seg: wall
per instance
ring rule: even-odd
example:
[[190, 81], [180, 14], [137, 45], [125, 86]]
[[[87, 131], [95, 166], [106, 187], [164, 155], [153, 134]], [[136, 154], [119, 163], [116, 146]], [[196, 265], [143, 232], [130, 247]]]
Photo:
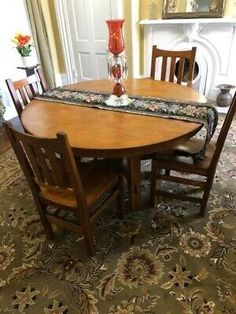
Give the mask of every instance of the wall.
[[224, 16], [227, 17], [236, 17], [236, 0], [227, 0], [225, 4]]
[[127, 57], [128, 63], [128, 69], [129, 73], [130, 73], [134, 72], [133, 71], [132, 61], [131, 63], [130, 61], [132, 57], [132, 40], [130, 40], [132, 37], [132, 20], [131, 16], [132, 16], [131, 4], [131, 0], [123, 0], [123, 9], [125, 22], [124, 25], [124, 29], [125, 47], [125, 52]]
[[136, 77], [140, 75], [140, 66], [141, 68], [140, 59], [141, 61], [140, 54], [141, 49], [140, 46], [140, 35], [141, 27], [139, 23], [140, 19], [140, 15], [139, 0], [123, 0], [123, 9], [125, 21], [125, 43], [126, 47], [125, 51], [128, 61], [128, 67], [129, 77]]
[[161, 19], [162, 17], [162, 9], [164, 0], [153, 0], [155, 1], [149, 0], [140, 0], [140, 18], [141, 20], [146, 19]]
[[6, 107], [6, 113], [4, 116], [6, 120], [7, 120], [17, 115], [9, 94], [5, 83], [5, 79], [10, 78], [14, 79], [14, 80], [22, 78], [26, 75], [24, 71], [25, 70], [17, 69], [17, 66], [22, 66], [21, 60], [20, 56], [11, 40], [18, 31], [24, 34], [30, 34], [29, 26], [24, 6], [24, 0], [9, 0], [7, 1], [0, 1], [0, 69], [1, 67], [0, 76], [0, 86], [2, 93], [4, 103]]

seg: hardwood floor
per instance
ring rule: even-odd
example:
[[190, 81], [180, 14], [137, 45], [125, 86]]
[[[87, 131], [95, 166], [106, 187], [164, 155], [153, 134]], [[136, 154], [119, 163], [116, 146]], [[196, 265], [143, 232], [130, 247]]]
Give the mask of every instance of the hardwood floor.
[[[11, 145], [3, 128], [4, 127], [0, 127], [0, 154], [6, 151], [11, 148]], [[23, 130], [22, 127], [21, 123], [18, 117], [15, 117], [12, 119], [8, 121], [11, 122], [14, 127], [20, 130]]]

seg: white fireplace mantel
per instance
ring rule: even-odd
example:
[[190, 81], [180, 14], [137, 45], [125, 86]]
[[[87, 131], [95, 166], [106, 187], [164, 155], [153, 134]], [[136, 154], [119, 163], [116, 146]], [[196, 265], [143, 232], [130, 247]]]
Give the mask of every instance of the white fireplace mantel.
[[232, 25], [236, 25], [236, 18], [195, 18], [191, 19], [170, 19], [150, 20], [141, 20], [138, 24], [145, 25], [172, 24], [209, 24]]
[[202, 91], [209, 99], [215, 99], [219, 92], [218, 85], [224, 83], [236, 85], [236, 76], [235, 72], [236, 64], [236, 18], [197, 18], [193, 19], [176, 19], [154, 20], [141, 20], [138, 24], [143, 25], [144, 29], [144, 76], [150, 76], [151, 57], [152, 47], [154, 44], [163, 49], [172, 50], [181, 50], [190, 49], [194, 46], [197, 46], [196, 62], [201, 69], [201, 73], [205, 76], [204, 81], [201, 86], [205, 85]]

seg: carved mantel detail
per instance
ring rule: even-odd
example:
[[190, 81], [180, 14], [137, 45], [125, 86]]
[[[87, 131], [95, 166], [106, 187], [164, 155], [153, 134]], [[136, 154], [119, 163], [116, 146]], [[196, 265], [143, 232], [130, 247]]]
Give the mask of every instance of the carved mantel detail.
[[199, 37], [199, 33], [200, 33], [202, 29], [202, 25], [198, 24], [200, 23], [196, 23], [194, 24], [188, 24], [183, 26], [183, 28], [185, 35], [189, 42], [193, 42], [194, 41]]

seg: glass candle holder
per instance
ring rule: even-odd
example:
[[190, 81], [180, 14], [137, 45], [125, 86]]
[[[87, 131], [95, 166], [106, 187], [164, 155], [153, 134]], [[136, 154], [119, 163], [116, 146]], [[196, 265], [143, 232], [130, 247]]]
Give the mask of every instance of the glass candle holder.
[[115, 55], [117, 55], [124, 51], [125, 46], [122, 29], [124, 21], [124, 19], [114, 19], [112, 20], [107, 20], [106, 22], [108, 26], [109, 31], [109, 35], [108, 48], [111, 53]]
[[108, 46], [109, 53], [108, 58], [108, 69], [109, 79], [115, 82], [112, 94], [106, 103], [111, 106], [124, 106], [130, 103], [131, 101], [126, 94], [125, 88], [123, 84], [122, 85], [123, 80], [127, 78], [128, 71], [127, 70], [127, 61], [126, 57], [123, 53], [125, 46], [122, 29], [124, 21], [124, 19], [116, 19], [112, 20], [107, 20], [106, 22], [108, 26], [109, 33]]

